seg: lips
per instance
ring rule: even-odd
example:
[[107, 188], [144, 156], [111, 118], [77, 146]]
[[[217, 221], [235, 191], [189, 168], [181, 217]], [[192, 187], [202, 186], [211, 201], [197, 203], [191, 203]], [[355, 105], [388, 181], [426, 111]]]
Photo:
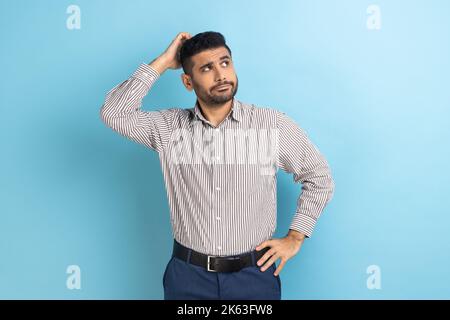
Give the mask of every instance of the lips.
[[214, 88], [216, 90], [224, 89], [229, 87], [232, 85], [228, 84], [223, 84], [225, 85], [221, 85]]

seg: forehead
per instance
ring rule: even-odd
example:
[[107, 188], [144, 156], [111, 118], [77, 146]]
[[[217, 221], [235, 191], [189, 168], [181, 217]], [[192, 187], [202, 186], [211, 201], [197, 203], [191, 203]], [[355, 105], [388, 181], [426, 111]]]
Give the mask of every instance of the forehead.
[[199, 65], [220, 60], [221, 57], [226, 56], [230, 56], [229, 52], [228, 51], [225, 47], [218, 47], [220, 48], [209, 49], [201, 52], [195, 55], [191, 58], [194, 65]]

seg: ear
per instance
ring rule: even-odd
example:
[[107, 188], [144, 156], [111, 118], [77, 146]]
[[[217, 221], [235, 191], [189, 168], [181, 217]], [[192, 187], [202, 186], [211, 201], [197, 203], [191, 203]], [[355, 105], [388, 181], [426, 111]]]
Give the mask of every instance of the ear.
[[182, 73], [181, 75], [181, 79], [183, 83], [187, 90], [192, 91], [193, 89], [192, 81], [190, 76], [188, 74]]

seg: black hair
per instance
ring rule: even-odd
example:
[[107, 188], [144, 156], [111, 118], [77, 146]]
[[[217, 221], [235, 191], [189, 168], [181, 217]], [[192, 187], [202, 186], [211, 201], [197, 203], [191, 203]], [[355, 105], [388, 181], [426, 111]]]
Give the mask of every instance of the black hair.
[[192, 62], [190, 58], [195, 55], [205, 50], [218, 48], [219, 47], [225, 47], [228, 51], [231, 58], [231, 50], [227, 45], [224, 36], [218, 32], [208, 31], [206, 32], [199, 33], [184, 42], [180, 49], [179, 54], [179, 60], [183, 69], [184, 73], [188, 74], [192, 76]]

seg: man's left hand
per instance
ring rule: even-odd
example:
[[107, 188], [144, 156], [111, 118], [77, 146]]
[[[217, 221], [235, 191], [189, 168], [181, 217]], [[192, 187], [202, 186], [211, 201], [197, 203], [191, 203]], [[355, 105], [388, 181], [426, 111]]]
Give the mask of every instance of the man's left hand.
[[281, 271], [288, 260], [297, 254], [301, 247], [305, 238], [305, 236], [299, 232], [295, 231], [290, 231], [286, 237], [277, 239], [266, 240], [256, 247], [256, 250], [259, 251], [267, 246], [271, 248], [258, 260], [257, 265], [262, 266], [261, 271], [265, 271], [276, 261], [277, 261], [280, 257], [281, 261], [274, 274], [277, 277]]

